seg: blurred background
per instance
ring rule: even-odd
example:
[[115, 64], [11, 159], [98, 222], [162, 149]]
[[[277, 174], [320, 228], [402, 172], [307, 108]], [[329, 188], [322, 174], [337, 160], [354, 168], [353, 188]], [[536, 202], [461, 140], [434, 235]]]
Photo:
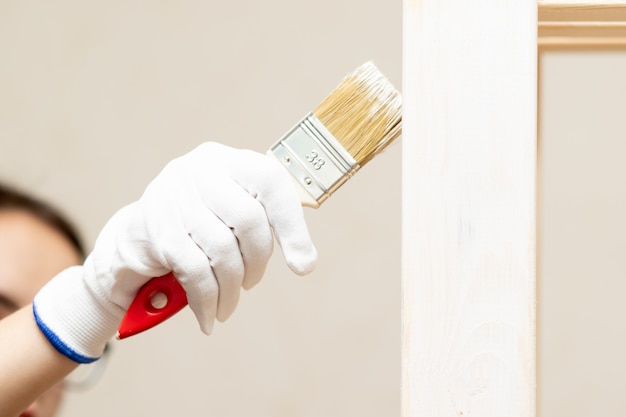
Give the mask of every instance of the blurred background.
[[[170, 160], [209, 140], [262, 152], [325, 98], [347, 74], [369, 59], [401, 90], [401, 2], [344, 0], [296, 1], [125, 1], [90, 2], [63, 0], [55, 2], [29, 1], [0, 2], [0, 179], [30, 191], [60, 206], [78, 224], [89, 247], [113, 211], [137, 198], [151, 178]], [[320, 256], [318, 269], [306, 278], [293, 275], [284, 264], [278, 248], [263, 280], [253, 291], [243, 293], [238, 310], [226, 323], [217, 325], [211, 337], [203, 336], [188, 308], [153, 331], [113, 344], [111, 361], [97, 386], [85, 392], [69, 393], [61, 417], [129, 415], [151, 417], [196, 414], [216, 416], [391, 416], [400, 414], [400, 145], [399, 141], [351, 180], [319, 210], [306, 209], [306, 217]]]

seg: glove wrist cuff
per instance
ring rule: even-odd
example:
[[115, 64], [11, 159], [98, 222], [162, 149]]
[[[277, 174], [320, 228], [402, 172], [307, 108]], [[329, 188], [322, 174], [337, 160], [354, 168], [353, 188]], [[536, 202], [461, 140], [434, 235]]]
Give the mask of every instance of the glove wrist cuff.
[[86, 284], [84, 278], [84, 268], [80, 265], [64, 270], [56, 276], [39, 291], [33, 302], [33, 313], [38, 326], [50, 343], [62, 354], [74, 361], [80, 363], [89, 363], [95, 361], [101, 356], [107, 341], [114, 336], [124, 313], [122, 309], [114, 305], [104, 305], [105, 301], [97, 298]]

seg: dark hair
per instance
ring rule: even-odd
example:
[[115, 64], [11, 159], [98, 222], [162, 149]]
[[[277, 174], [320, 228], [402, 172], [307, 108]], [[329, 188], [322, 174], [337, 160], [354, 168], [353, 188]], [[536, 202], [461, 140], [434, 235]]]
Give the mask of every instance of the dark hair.
[[17, 209], [26, 211], [61, 233], [74, 247], [80, 255], [84, 258], [85, 254], [83, 245], [76, 229], [64, 215], [58, 210], [49, 204], [37, 198], [0, 183], [0, 210], [9, 209]]

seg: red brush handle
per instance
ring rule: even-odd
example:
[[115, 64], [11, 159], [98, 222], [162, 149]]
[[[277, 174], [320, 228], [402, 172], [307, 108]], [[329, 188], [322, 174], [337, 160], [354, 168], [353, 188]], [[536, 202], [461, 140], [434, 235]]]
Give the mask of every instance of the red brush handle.
[[[149, 329], [166, 320], [175, 314], [187, 305], [187, 299], [185, 291], [173, 274], [171, 272], [163, 276], [153, 278], [141, 287], [126, 313], [119, 327], [117, 338], [122, 339], [139, 333]], [[159, 305], [160, 300], [164, 302], [164, 305]]]

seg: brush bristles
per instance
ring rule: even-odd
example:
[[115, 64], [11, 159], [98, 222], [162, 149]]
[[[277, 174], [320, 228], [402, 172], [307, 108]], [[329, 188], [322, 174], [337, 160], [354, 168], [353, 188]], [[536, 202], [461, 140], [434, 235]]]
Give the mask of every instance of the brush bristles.
[[352, 156], [360, 166], [364, 165], [380, 152], [399, 135], [401, 124], [401, 95], [377, 68], [372, 62], [367, 62], [346, 77], [338, 87], [315, 109], [314, 114]]

